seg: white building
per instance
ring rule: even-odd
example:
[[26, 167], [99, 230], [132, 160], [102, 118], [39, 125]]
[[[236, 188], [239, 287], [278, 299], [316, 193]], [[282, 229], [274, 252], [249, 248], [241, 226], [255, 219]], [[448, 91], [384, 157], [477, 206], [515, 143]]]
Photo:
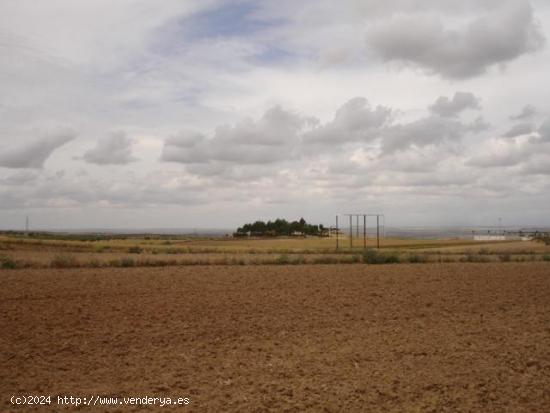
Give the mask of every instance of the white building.
[[474, 240], [477, 241], [506, 241], [506, 236], [504, 235], [474, 235]]

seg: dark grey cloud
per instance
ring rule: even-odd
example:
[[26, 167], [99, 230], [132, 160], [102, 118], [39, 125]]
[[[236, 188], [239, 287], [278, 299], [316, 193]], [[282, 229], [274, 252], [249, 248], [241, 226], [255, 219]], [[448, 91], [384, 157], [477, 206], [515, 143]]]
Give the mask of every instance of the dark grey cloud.
[[332, 156], [327, 160], [328, 164], [327, 170], [330, 174], [329, 177], [334, 174], [367, 176], [375, 180], [379, 174], [386, 173], [390, 175], [397, 173], [431, 173], [437, 168], [439, 164], [449, 156], [443, 149], [434, 147], [430, 148], [422, 147], [424, 148], [415, 148], [405, 151], [396, 152], [379, 157], [374, 155], [371, 155], [357, 159], [350, 159], [349, 153], [343, 153], [337, 156]]
[[215, 161], [207, 163], [194, 163], [186, 164], [185, 170], [192, 175], [214, 180], [219, 183], [225, 182], [229, 185], [233, 185], [258, 181], [275, 176], [281, 171], [282, 164], [270, 162], [261, 164], [243, 164]]
[[97, 142], [95, 147], [85, 152], [82, 159], [89, 163], [104, 165], [121, 165], [130, 163], [136, 160], [132, 155], [132, 149], [134, 141], [126, 136], [126, 133], [122, 131], [113, 132], [108, 138], [101, 139]]
[[482, 153], [472, 158], [466, 162], [466, 165], [482, 168], [498, 168], [515, 166], [527, 160], [531, 157], [532, 153], [524, 148], [511, 147], [503, 151], [495, 152]]
[[431, 14], [397, 15], [389, 19], [378, 22], [369, 29], [367, 36], [368, 45], [384, 60], [389, 62], [394, 61], [413, 65], [448, 78], [469, 78], [485, 73], [491, 66], [505, 64], [525, 54], [539, 50], [544, 46], [545, 39], [535, 19], [529, 1], [513, 1], [505, 6], [497, 9], [459, 29], [447, 29], [441, 19]]
[[189, 163], [198, 163], [207, 162], [209, 158], [209, 152], [207, 146], [207, 139], [204, 134], [192, 131], [185, 131], [168, 138], [165, 140], [160, 160], [168, 162]]
[[519, 114], [510, 116], [511, 121], [512, 120], [524, 120], [529, 119], [536, 115], [538, 113], [537, 112], [536, 108], [532, 105], [526, 105]]
[[333, 120], [326, 124], [310, 131], [304, 135], [304, 141], [312, 143], [332, 144], [357, 141], [369, 141], [374, 139], [379, 136], [380, 129], [385, 125], [391, 121], [391, 116], [392, 112], [390, 108], [379, 106], [372, 108], [367, 99], [361, 97], [357, 97], [350, 100], [338, 109]]
[[541, 156], [533, 159], [529, 162], [524, 165], [521, 171], [525, 174], [534, 175], [550, 175], [550, 156]]
[[125, 176], [118, 174], [106, 179], [75, 179], [74, 175], [67, 175], [45, 171], [33, 184], [20, 186], [10, 185], [0, 186], [0, 209], [31, 208], [72, 208], [84, 206], [102, 208], [109, 206], [138, 208], [146, 206], [167, 205], [196, 205], [205, 203], [213, 187], [202, 182], [198, 183], [183, 179], [179, 179], [174, 183], [174, 177], [161, 171], [134, 177]]
[[71, 130], [64, 130], [48, 135], [43, 138], [27, 144], [9, 148], [7, 148], [0, 153], [0, 166], [10, 168], [30, 168], [39, 169], [43, 167], [45, 162], [55, 150], [70, 141], [76, 137], [76, 133]]
[[485, 121], [482, 116], [479, 116], [472, 122], [467, 126], [467, 130], [472, 133], [480, 133], [488, 130], [491, 128], [491, 124]]
[[533, 125], [529, 123], [522, 123], [515, 125], [504, 134], [503, 133], [503, 137], [513, 138], [519, 136], [529, 134], [533, 132], [534, 130]]
[[[252, 177], [260, 178], [274, 172], [271, 168], [258, 169], [259, 166], [288, 164], [292, 168], [296, 166], [296, 162], [306, 162], [328, 156], [339, 156], [350, 151], [368, 148], [374, 160], [381, 153], [386, 161], [389, 155], [415, 148], [441, 147], [445, 144], [456, 145], [468, 134], [476, 134], [489, 128], [481, 116], [468, 124], [454, 117], [467, 108], [477, 108], [479, 99], [470, 93], [458, 92], [452, 99], [440, 98], [431, 108], [436, 113], [409, 123], [395, 123], [392, 109], [382, 106], [372, 107], [364, 97], [353, 98], [337, 109], [333, 120], [323, 124], [313, 118], [300, 116], [278, 107], [269, 110], [257, 121], [249, 119], [231, 126], [217, 127], [212, 137], [196, 132], [182, 132], [165, 140], [161, 160], [185, 164], [188, 172], [200, 176]], [[410, 170], [422, 168], [418, 162], [403, 155]], [[250, 165], [255, 165], [255, 170], [250, 169]]]
[[4, 178], [0, 179], [0, 184], [8, 186], [16, 186], [24, 184], [27, 184], [36, 180], [38, 176], [38, 174], [32, 171], [28, 170], [22, 170], [24, 171], [19, 171], [15, 173]]
[[161, 160], [186, 164], [189, 172], [204, 176], [263, 176], [271, 171], [252, 171], [245, 165], [262, 165], [295, 161], [299, 159], [308, 158], [327, 152], [333, 153], [342, 150], [345, 144], [371, 142], [379, 137], [382, 130], [392, 122], [392, 112], [390, 108], [379, 106], [373, 108], [365, 98], [356, 97], [343, 104], [336, 112], [332, 121], [322, 125], [316, 118], [301, 116], [278, 107], [271, 108], [258, 120], [248, 119], [232, 125], [227, 125], [216, 128], [212, 138], [197, 132], [182, 132], [165, 140]]
[[432, 145], [440, 145], [444, 143], [457, 143], [468, 133], [476, 133], [481, 129], [480, 125], [485, 126], [484, 122], [480, 118], [470, 124], [466, 124], [460, 121], [455, 119], [436, 116], [431, 116], [408, 123], [402, 124], [397, 124], [385, 129], [382, 133], [381, 148], [384, 154], [394, 153], [393, 152], [406, 150], [412, 147], [424, 147]]
[[397, 177], [389, 175], [385, 177], [387, 179], [386, 184], [389, 185], [405, 187], [428, 187], [447, 188], [454, 186], [463, 186], [474, 183], [476, 178], [470, 175], [471, 174], [442, 173], [443, 171], [434, 172], [428, 173], [415, 173], [399, 174]]
[[549, 116], [542, 124], [538, 130], [539, 136], [540, 134], [540, 139], [545, 142], [550, 142], [550, 118]]
[[467, 109], [480, 109], [480, 99], [470, 92], [456, 92], [452, 99], [445, 96], [439, 97], [434, 104], [429, 107], [430, 111], [444, 117], [456, 117], [463, 111]]
[[214, 138], [220, 142], [228, 142], [232, 144], [259, 146], [281, 146], [295, 141], [297, 133], [308, 124], [317, 122], [315, 119], [302, 117], [290, 111], [284, 110], [280, 106], [276, 106], [267, 110], [262, 117], [257, 122], [251, 119], [247, 119], [233, 126], [227, 125], [221, 126], [216, 129]]
[[[478, 10], [488, 10], [502, 4], [502, 0], [463, 0], [459, 1], [453, 0], [387, 0], [383, 1], [377, 0], [347, 0], [354, 5], [354, 10], [362, 11], [365, 17], [392, 15], [398, 13], [410, 13], [420, 11], [426, 12], [429, 11], [436, 11], [450, 13], [468, 13]], [[341, 2], [346, 3], [346, 1]]]

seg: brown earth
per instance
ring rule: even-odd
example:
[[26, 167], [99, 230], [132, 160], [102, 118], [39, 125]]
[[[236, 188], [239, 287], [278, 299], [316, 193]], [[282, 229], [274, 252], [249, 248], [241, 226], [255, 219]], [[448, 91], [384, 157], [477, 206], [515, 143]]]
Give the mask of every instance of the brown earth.
[[[129, 411], [349, 412], [548, 412], [550, 408], [550, 263], [502, 263], [498, 264], [470, 264], [303, 266], [215, 266], [154, 268], [51, 270], [0, 270], [0, 412]], [[12, 406], [9, 402], [11, 395], [109, 395], [190, 397], [191, 404], [183, 407], [116, 406], [112, 407]]]

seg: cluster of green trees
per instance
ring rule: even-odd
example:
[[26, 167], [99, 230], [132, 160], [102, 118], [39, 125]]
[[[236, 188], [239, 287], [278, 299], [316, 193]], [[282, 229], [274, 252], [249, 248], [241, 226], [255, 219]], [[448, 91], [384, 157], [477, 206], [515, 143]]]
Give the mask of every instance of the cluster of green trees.
[[269, 221], [266, 223], [262, 221], [257, 221], [253, 223], [248, 223], [238, 228], [234, 236], [246, 236], [249, 234], [253, 236], [289, 236], [298, 233], [306, 235], [322, 235], [325, 231], [323, 224], [317, 225], [308, 224], [302, 217], [299, 221], [294, 221], [290, 222], [284, 219], [277, 219], [274, 221]]

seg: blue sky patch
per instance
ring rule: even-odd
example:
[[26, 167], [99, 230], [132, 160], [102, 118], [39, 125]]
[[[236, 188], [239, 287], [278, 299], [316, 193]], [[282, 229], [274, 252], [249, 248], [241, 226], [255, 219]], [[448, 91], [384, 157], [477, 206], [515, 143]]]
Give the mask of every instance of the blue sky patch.
[[250, 2], [244, 2], [240, 3], [234, 3], [214, 9], [199, 13], [181, 22], [182, 33], [186, 39], [200, 39], [220, 37], [241, 37], [255, 34], [281, 23], [281, 20], [263, 20], [254, 15], [257, 10], [257, 6]]

